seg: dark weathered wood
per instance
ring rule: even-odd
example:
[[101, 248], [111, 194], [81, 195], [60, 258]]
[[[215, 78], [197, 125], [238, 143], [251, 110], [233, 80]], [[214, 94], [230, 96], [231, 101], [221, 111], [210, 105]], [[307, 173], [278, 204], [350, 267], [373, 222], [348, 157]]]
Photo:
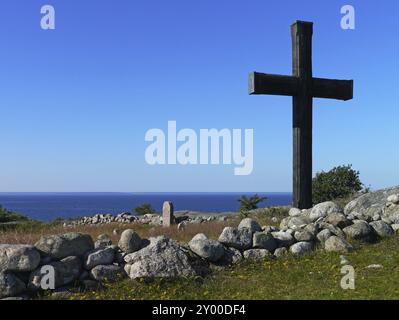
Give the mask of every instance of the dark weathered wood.
[[312, 73], [312, 44], [313, 24], [310, 22], [296, 21], [291, 27], [292, 41], [292, 46], [293, 76], [288, 76], [276, 75], [253, 72], [249, 75], [249, 94], [263, 94], [284, 95], [293, 96], [293, 206], [299, 208], [310, 208], [312, 205], [312, 103], [313, 97], [320, 98], [326, 98], [344, 100], [348, 100], [353, 98], [353, 80], [337, 80], [317, 78], [313, 78]]
[[255, 72], [251, 72], [249, 76], [249, 94], [265, 94], [280, 95], [293, 96], [298, 94], [298, 78], [292, 76], [288, 76], [268, 74]]
[[299, 78], [299, 94], [293, 97], [293, 206], [297, 208], [310, 208], [312, 205], [312, 60], [312, 42], [313, 24], [297, 22], [291, 26], [292, 42], [292, 49], [293, 75]]
[[312, 93], [313, 97], [320, 98], [328, 98], [332, 99], [345, 100], [343, 101], [349, 100], [353, 98], [353, 80], [337, 80], [331, 79], [313, 78], [313, 84]]

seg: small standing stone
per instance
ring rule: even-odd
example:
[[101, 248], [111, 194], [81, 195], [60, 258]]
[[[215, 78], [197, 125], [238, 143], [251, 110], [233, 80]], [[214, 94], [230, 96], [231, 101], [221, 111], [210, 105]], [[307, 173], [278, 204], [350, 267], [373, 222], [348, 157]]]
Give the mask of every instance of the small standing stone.
[[173, 216], [174, 211], [172, 202], [168, 201], [165, 201], [163, 205], [163, 211], [162, 219], [164, 228], [165, 227], [169, 227], [173, 224], [174, 220], [174, 214]]

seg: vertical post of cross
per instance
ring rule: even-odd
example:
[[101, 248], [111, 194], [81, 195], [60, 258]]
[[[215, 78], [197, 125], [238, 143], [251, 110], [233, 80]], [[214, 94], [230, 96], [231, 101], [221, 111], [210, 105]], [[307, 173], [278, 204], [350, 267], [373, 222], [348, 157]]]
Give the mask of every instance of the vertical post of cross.
[[293, 96], [293, 206], [299, 208], [310, 208], [312, 205], [312, 44], [313, 24], [309, 22], [296, 21], [291, 27], [292, 43], [293, 76], [299, 78], [299, 88], [297, 96]]

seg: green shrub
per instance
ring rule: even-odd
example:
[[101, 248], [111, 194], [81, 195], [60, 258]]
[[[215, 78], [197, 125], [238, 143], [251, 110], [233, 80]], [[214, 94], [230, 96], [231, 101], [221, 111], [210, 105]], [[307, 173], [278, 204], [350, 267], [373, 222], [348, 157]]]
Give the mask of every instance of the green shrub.
[[258, 204], [263, 201], [267, 200], [267, 197], [260, 197], [259, 195], [255, 194], [254, 196], [250, 197], [248, 197], [244, 195], [238, 200], [240, 203], [240, 213], [242, 217], [247, 217], [248, 215], [248, 211], [253, 210], [258, 208]]
[[364, 186], [359, 177], [359, 171], [352, 170], [352, 165], [346, 165], [342, 166], [338, 166], [327, 172], [318, 172], [314, 178], [312, 184], [313, 191], [312, 198], [314, 204], [326, 201], [349, 197], [362, 190], [363, 186]]
[[9, 211], [0, 205], [0, 223], [16, 222], [23, 221], [27, 221], [30, 219], [27, 217], [14, 212]]
[[139, 215], [151, 214], [155, 213], [155, 211], [149, 203], [145, 203], [135, 208], [134, 211], [135, 212]]

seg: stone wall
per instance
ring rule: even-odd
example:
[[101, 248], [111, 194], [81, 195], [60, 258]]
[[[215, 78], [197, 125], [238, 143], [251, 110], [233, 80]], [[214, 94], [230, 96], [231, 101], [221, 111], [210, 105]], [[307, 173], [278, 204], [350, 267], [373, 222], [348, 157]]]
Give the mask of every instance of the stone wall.
[[[352, 251], [351, 239], [372, 242], [384, 237], [393, 236], [399, 228], [399, 193], [389, 192], [378, 205], [368, 203], [363, 197], [349, 203], [344, 210], [333, 202], [321, 203], [308, 210], [291, 209], [288, 216], [281, 221], [279, 228], [271, 226], [261, 226], [252, 218], [244, 218], [237, 227], [225, 227], [217, 240], [208, 239], [205, 234], [198, 234], [187, 244], [179, 243], [164, 236], [142, 239], [135, 231], [130, 229], [123, 231], [118, 244], [113, 244], [107, 235], [101, 235], [95, 242], [88, 234], [70, 233], [42, 237], [35, 245], [0, 245], [0, 298], [31, 298], [46, 285], [47, 273], [42, 270], [53, 270], [55, 289], [60, 290], [69, 286], [78, 286], [84, 290], [96, 288], [105, 282], [113, 282], [128, 277], [132, 279], [150, 277], [206, 276], [214, 268], [221, 268], [239, 263], [244, 260], [274, 259], [286, 254], [301, 256], [317, 248], [329, 251], [346, 253]], [[378, 211], [360, 207], [366, 202], [369, 208], [378, 207]]]

